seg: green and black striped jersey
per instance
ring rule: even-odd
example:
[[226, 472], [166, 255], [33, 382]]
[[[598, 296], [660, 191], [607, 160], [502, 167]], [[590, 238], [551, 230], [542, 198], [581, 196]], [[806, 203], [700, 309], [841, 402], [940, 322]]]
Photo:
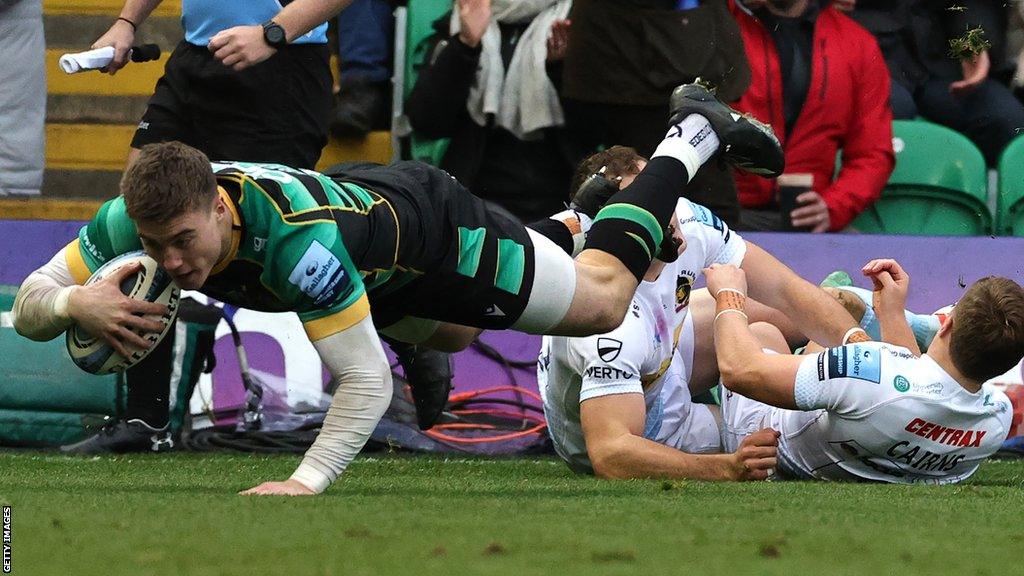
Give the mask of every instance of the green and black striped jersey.
[[[212, 164], [221, 196], [232, 212], [234, 228], [230, 254], [213, 269], [201, 291], [222, 301], [255, 310], [297, 312], [313, 340], [338, 332], [365, 318], [372, 304], [374, 323], [382, 328], [408, 316], [495, 328], [510, 326], [525, 308], [533, 278], [533, 246], [523, 225], [492, 211], [445, 172], [419, 162], [400, 162], [385, 166], [366, 164], [345, 166], [325, 174], [278, 165], [234, 162]], [[142, 248], [137, 229], [127, 215], [122, 197], [106, 202], [67, 251], [67, 261], [76, 281], [84, 283], [94, 270], [115, 256]]]
[[[201, 291], [222, 301], [255, 310], [297, 312], [313, 339], [345, 329], [365, 317], [369, 309], [367, 288], [384, 290], [392, 283], [406, 282], [418, 273], [399, 269], [397, 261], [399, 230], [394, 208], [381, 196], [355, 183], [339, 183], [319, 173], [277, 165], [235, 162], [212, 164], [218, 186], [233, 215], [234, 228], [230, 254], [213, 271]], [[127, 215], [122, 196], [106, 202], [89, 224], [83, 227], [67, 258], [76, 281], [83, 282], [104, 263], [123, 253], [142, 249], [135, 225]]]

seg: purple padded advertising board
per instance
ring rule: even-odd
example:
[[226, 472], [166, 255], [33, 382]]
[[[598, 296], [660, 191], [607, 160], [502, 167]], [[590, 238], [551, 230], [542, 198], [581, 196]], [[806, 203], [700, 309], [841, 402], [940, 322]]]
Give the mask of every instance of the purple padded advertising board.
[[[956, 301], [967, 285], [986, 275], [1002, 275], [1020, 282], [1024, 277], [1024, 238], [954, 237], [933, 237], [748, 233], [743, 236], [767, 250], [802, 276], [815, 283], [836, 269], [847, 270], [859, 285], [870, 286], [859, 274], [859, 268], [871, 258], [888, 257], [900, 261], [911, 277], [911, 294], [908, 304], [913, 311], [929, 312]], [[241, 310], [234, 315], [254, 369], [281, 378], [290, 389], [307, 388], [312, 394], [323, 382], [324, 372], [295, 315], [273, 315]], [[82, 222], [0, 220], [0, 284], [19, 284], [27, 274], [43, 263], [75, 236]], [[513, 383], [532, 389], [537, 387], [533, 369], [506, 367], [470, 349], [454, 356], [455, 388], [460, 391]], [[217, 353], [220, 361], [212, 377], [204, 377], [197, 395], [205, 395], [206, 407], [226, 408], [241, 401], [242, 389], [229, 333], [223, 324], [218, 332]], [[482, 339], [511, 361], [535, 361], [540, 337], [510, 332], [490, 332]]]

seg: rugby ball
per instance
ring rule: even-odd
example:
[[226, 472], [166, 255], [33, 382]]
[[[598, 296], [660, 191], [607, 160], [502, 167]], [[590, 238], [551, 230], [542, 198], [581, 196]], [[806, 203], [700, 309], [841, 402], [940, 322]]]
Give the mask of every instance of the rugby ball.
[[168, 275], [156, 262], [141, 250], [121, 255], [104, 264], [86, 282], [86, 286], [93, 284], [110, 275], [121, 267], [139, 262], [141, 266], [138, 272], [125, 278], [120, 286], [122, 293], [132, 298], [165, 304], [169, 311], [159, 319], [164, 325], [159, 333], [139, 334], [152, 344], [148, 349], [140, 350], [129, 347], [132, 353], [127, 358], [118, 353], [104, 340], [93, 336], [76, 324], [67, 329], [66, 342], [69, 355], [76, 365], [85, 371], [94, 374], [105, 374], [122, 371], [143, 360], [165, 336], [177, 314], [180, 291]]

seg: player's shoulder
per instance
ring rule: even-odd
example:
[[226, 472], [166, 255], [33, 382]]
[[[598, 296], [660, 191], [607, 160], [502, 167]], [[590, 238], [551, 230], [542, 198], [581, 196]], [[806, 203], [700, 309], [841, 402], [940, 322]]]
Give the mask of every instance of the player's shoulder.
[[693, 202], [685, 198], [680, 198], [677, 203], [676, 210], [676, 214], [680, 227], [703, 225], [707, 226], [712, 224], [715, 217], [710, 210], [703, 206]]
[[1000, 388], [992, 384], [983, 384], [981, 392], [983, 406], [989, 409], [991, 414], [1000, 420], [1003, 426], [1008, 430], [1012, 422], [1014, 412], [1012, 403], [1007, 394]]
[[733, 231], [720, 217], [704, 206], [690, 201], [681, 197], [676, 206], [676, 215], [682, 235], [689, 237], [713, 235], [721, 237], [727, 242], [740, 240], [740, 236]]
[[879, 384], [883, 377], [883, 365], [889, 372], [894, 365], [913, 364], [919, 359], [906, 348], [881, 342], [870, 341], [854, 343], [828, 349], [818, 355], [818, 370], [820, 379], [848, 379], [864, 381]]
[[95, 215], [79, 232], [79, 247], [91, 268], [123, 253], [139, 249], [141, 245], [135, 224], [128, 215], [123, 196], [118, 196], [103, 203]]
[[118, 223], [124, 220], [131, 220], [128, 218], [126, 206], [123, 196], [119, 195], [104, 202], [97, 211], [93, 218], [94, 221], [111, 222]]
[[585, 364], [596, 363], [611, 365], [618, 363], [632, 365], [641, 363], [651, 354], [650, 335], [651, 331], [647, 320], [649, 314], [645, 314], [645, 307], [635, 297], [622, 323], [615, 329], [606, 333], [587, 336], [567, 338], [567, 352]]

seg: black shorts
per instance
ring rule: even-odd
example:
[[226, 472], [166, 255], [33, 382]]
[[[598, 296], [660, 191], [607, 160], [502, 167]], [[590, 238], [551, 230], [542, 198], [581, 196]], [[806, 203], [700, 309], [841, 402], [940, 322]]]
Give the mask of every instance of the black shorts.
[[303, 168], [314, 168], [327, 139], [327, 127], [332, 101], [332, 79], [329, 66], [329, 50], [326, 44], [301, 44], [288, 46], [264, 62], [237, 73], [222, 64], [205, 48], [182, 41], [170, 57], [131, 143], [134, 149], [150, 143], [177, 140], [201, 150], [212, 160], [231, 160], [278, 163]]
[[[398, 162], [387, 166], [349, 164], [330, 168], [323, 172], [336, 180], [354, 182], [382, 196], [393, 207], [399, 223], [398, 233], [386, 231], [384, 225], [374, 226], [375, 244], [382, 244], [389, 250], [394, 250], [389, 238], [399, 237], [398, 264], [400, 269], [416, 271], [416, 278], [405, 283], [409, 276], [396, 271], [390, 281], [368, 290], [375, 325], [381, 329], [409, 316], [493, 329], [509, 328], [520, 318], [530, 299], [535, 277], [534, 243], [525, 226], [513, 218], [491, 208], [444, 171], [420, 162]], [[361, 255], [373, 250], [373, 246], [357, 250]]]

